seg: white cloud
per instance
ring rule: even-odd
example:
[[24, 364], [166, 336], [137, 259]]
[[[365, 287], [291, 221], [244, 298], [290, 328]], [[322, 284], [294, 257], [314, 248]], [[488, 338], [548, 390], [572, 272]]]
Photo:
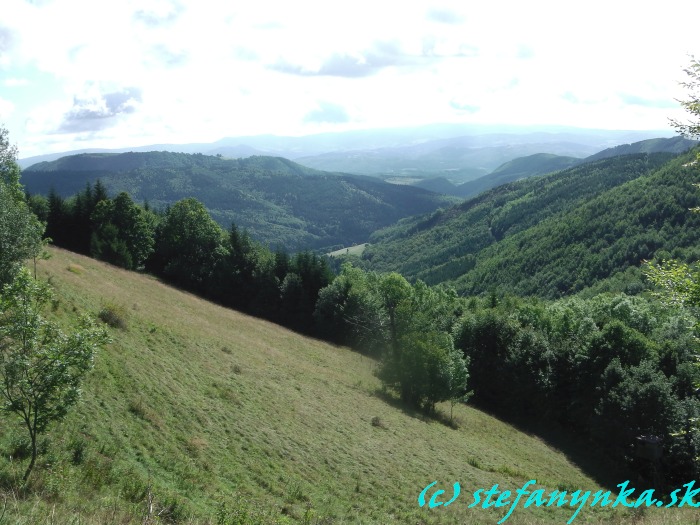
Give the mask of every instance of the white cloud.
[[[689, 53], [700, 54], [695, 38], [695, 2], [680, 0], [663, 9], [647, 10], [628, 0], [616, 2], [592, 0], [586, 6], [551, 0], [485, 2], [465, 9], [463, 1], [411, 2], [364, 0], [341, 4], [319, 0], [238, 2], [211, 0], [128, 0], [121, 2], [96, 2], [92, 0], [58, 0], [29, 3], [22, 0], [5, 0], [4, 11], [12, 13], [0, 29], [0, 95], [6, 101], [2, 118], [11, 122], [10, 130], [25, 154], [42, 153], [23, 149], [51, 147], [82, 138], [116, 146], [167, 141], [214, 140], [227, 135], [266, 133], [302, 133], [328, 129], [387, 126], [445, 121], [570, 124], [575, 126], [665, 128], [668, 116], [679, 116], [672, 99], [684, 97], [678, 86]], [[106, 95], [122, 93], [127, 88], [139, 93], [127, 110], [112, 114]], [[67, 134], [60, 138], [48, 134], [60, 129]]]
[[13, 112], [15, 108], [14, 104], [11, 102], [0, 98], [0, 121], [6, 120]]
[[29, 80], [25, 78], [16, 78], [12, 77], [14, 78], [9, 78], [3, 81], [3, 85], [6, 87], [21, 87], [29, 85]]
[[92, 132], [114, 127], [123, 116], [135, 113], [142, 99], [140, 88], [129, 87], [111, 92], [105, 92], [94, 85], [90, 93], [80, 97], [74, 97], [73, 106], [65, 115], [57, 131], [59, 133], [69, 133]]

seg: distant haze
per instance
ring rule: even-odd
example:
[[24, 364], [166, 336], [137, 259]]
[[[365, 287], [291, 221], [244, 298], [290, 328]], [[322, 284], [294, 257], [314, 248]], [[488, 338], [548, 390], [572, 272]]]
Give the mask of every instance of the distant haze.
[[208, 143], [132, 145], [113, 149], [84, 149], [20, 158], [20, 167], [26, 168], [38, 162], [55, 160], [69, 154], [91, 152], [165, 151], [219, 155], [232, 158], [267, 155], [289, 158], [307, 166], [328, 171], [378, 175], [416, 175], [420, 177], [442, 175], [457, 181], [466, 181], [488, 173], [503, 163], [518, 157], [536, 153], [550, 153], [582, 158], [607, 148], [646, 139], [672, 135], [672, 131], [618, 131], [582, 129], [559, 127], [529, 127], [443, 124], [395, 129], [361, 130], [323, 133], [298, 137], [265, 135], [244, 137], [231, 137]]

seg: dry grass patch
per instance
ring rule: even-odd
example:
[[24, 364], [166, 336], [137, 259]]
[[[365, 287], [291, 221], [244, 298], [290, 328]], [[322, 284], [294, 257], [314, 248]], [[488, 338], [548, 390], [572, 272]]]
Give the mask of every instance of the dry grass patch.
[[69, 264], [66, 269], [68, 271], [77, 275], [81, 275], [85, 272], [85, 268], [78, 264]]

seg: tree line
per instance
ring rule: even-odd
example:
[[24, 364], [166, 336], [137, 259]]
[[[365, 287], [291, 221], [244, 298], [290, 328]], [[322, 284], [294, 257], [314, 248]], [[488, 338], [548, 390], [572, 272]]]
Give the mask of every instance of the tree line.
[[[353, 346], [383, 360], [380, 376], [387, 388], [397, 391], [405, 403], [431, 411], [437, 402], [465, 397], [468, 373], [463, 353], [456, 350], [449, 335], [451, 309], [458, 308], [455, 294], [427, 287], [421, 283], [412, 286], [398, 274], [366, 274], [350, 268], [336, 280], [325, 258], [308, 251], [290, 255], [283, 250], [271, 251], [234, 225], [226, 232], [212, 219], [203, 204], [194, 198], [184, 199], [161, 211], [138, 205], [124, 192], [110, 199], [98, 181], [71, 198], [65, 200], [52, 191], [47, 198], [32, 196], [28, 198], [29, 205], [46, 224], [46, 233], [55, 244], [128, 269], [140, 269], [161, 277], [171, 283], [226, 306], [274, 321], [295, 330]], [[339, 287], [345, 286], [347, 292], [358, 282], [359, 276], [365, 280], [364, 289], [368, 293], [359, 304], [347, 305]], [[355, 335], [351, 338], [339, 324], [343, 319], [352, 324]], [[443, 317], [438, 326], [434, 324], [438, 315]]]
[[51, 190], [47, 198], [36, 194], [28, 198], [28, 205], [46, 225], [46, 235], [55, 245], [105, 261], [130, 270], [145, 270], [182, 288], [202, 295], [220, 304], [271, 320], [305, 333], [313, 332], [312, 316], [319, 290], [331, 283], [333, 275], [324, 258], [307, 251], [291, 255], [282, 250], [273, 251], [252, 239], [248, 233], [234, 225], [226, 232], [215, 222], [201, 202], [193, 198], [183, 199], [162, 210], [154, 210], [146, 203], [138, 206], [125, 191], [111, 198], [98, 180], [94, 185], [87, 183], [85, 189], [67, 200]]
[[[695, 357], [698, 351], [693, 312], [683, 308], [672, 308], [654, 299], [622, 294], [601, 294], [589, 299], [573, 297], [552, 302], [534, 298], [502, 297], [493, 294], [482, 297], [460, 297], [448, 287], [430, 287], [419, 281], [412, 286], [398, 274], [380, 275], [347, 265], [333, 283], [321, 291], [315, 314], [320, 335], [371, 354], [384, 356], [378, 376], [406, 400], [432, 406], [435, 400], [458, 399], [465, 394], [460, 360], [468, 364], [468, 386], [473, 402], [509, 420], [560, 428], [591, 443], [638, 476], [639, 482], [667, 486], [699, 475], [700, 433], [695, 422], [700, 415], [700, 402], [697, 395], [700, 373]], [[651, 442], [656, 448], [653, 459], [646, 448]], [[455, 381], [437, 379], [442, 374]]]

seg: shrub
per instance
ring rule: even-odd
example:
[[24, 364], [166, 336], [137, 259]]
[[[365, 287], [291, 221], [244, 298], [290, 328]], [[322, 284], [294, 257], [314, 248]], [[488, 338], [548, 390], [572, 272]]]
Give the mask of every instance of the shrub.
[[78, 465], [84, 462], [87, 447], [87, 443], [85, 439], [81, 436], [74, 436], [69, 439], [68, 445], [68, 449], [70, 453], [71, 457], [71, 461], [74, 465]]
[[127, 320], [126, 322], [127, 315], [126, 308], [111, 302], [105, 304], [101, 309], [98, 314], [99, 319], [111, 327], [124, 330], [127, 328]]
[[374, 427], [382, 428], [386, 428], [385, 424], [384, 423], [378, 416], [374, 416], [371, 420], [371, 425]]

